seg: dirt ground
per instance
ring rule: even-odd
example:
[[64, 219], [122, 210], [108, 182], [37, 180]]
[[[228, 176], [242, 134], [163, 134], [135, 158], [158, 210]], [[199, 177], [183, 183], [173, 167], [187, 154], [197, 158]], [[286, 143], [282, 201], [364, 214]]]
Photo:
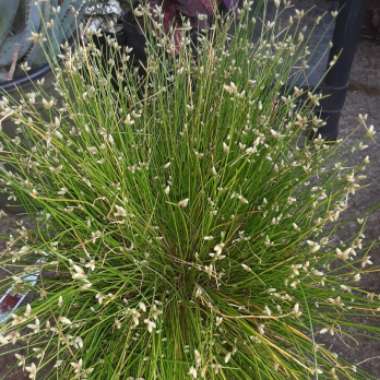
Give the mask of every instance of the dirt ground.
[[[379, 240], [380, 234], [380, 45], [363, 41], [360, 45], [354, 64], [350, 88], [340, 124], [341, 137], [346, 138], [352, 141], [359, 139], [363, 133], [363, 129], [353, 132], [357, 125], [356, 117], [360, 113], [368, 113], [370, 123], [374, 125], [377, 132], [376, 141], [371, 144], [367, 151], [353, 154], [348, 151], [344, 154], [353, 164], [369, 153], [372, 163], [368, 172], [368, 187], [360, 191], [351, 201], [351, 206], [345, 217], [350, 218], [361, 217], [373, 207], [377, 206], [379, 210], [372, 212], [368, 219], [367, 237], [372, 240]], [[358, 339], [358, 344], [347, 343], [338, 337], [331, 345], [333, 349], [353, 363], [361, 365], [373, 374], [376, 378], [380, 379], [380, 343], [371, 343], [366, 337]], [[15, 224], [17, 217], [16, 216], [0, 219], [0, 252], [4, 245], [4, 235], [10, 233]], [[19, 372], [5, 375], [6, 368], [12, 361], [0, 358], [0, 380], [23, 380], [24, 378]], [[380, 292], [380, 273], [362, 280], [362, 285], [374, 292]], [[348, 224], [339, 238], [343, 239], [354, 231], [356, 223]], [[375, 248], [371, 254], [373, 261], [380, 266], [380, 248]]]

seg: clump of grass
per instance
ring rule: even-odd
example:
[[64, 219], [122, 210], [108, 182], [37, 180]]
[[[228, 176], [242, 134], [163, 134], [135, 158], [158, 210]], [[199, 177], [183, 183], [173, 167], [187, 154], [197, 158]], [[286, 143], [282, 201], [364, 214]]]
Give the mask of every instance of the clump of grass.
[[[37, 297], [13, 316], [13, 320], [2, 327], [1, 343], [14, 353], [30, 378], [87, 379], [339, 379], [366, 379], [370, 378], [331, 352], [318, 340], [323, 333], [347, 335], [367, 331], [375, 338], [379, 336], [379, 326], [359, 323], [357, 318], [379, 320], [379, 296], [368, 293], [357, 284], [363, 274], [375, 271], [363, 245], [363, 225], [352, 239], [337, 246], [333, 237], [349, 197], [357, 190], [367, 159], [353, 168], [332, 160], [339, 146], [317, 138], [310, 142], [304, 138], [306, 131], [324, 124], [312, 111], [320, 96], [285, 87], [295, 64], [303, 60], [301, 42], [290, 30], [278, 31], [272, 23], [262, 25], [261, 37], [252, 44], [250, 34], [255, 21], [243, 8], [232, 36], [229, 32], [236, 19], [219, 20], [212, 30], [199, 34], [195, 53], [184, 31], [181, 48], [174, 55], [173, 40], [161, 31], [157, 17], [146, 19], [148, 60], [144, 79], [128, 64], [128, 50], [113, 45], [115, 56], [105, 65], [97, 49], [91, 43], [74, 51], [65, 47], [62, 69], [56, 69], [56, 98], [39, 91], [25, 94], [16, 105], [12, 99], [2, 101], [2, 114], [12, 119], [18, 127], [16, 136], [10, 137], [2, 131], [2, 183], [36, 221], [33, 229], [22, 228], [8, 243], [1, 264], [12, 276], [0, 282], [3, 291], [15, 283], [18, 290], [25, 286], [22, 275], [40, 269], [42, 273], [34, 290]], [[114, 71], [114, 62], [126, 63]], [[119, 81], [110, 80], [116, 72]]]

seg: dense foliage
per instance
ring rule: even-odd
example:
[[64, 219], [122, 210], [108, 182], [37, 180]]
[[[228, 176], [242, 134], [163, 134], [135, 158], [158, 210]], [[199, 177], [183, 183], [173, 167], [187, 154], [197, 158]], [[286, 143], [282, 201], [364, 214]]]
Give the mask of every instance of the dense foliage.
[[[306, 132], [324, 124], [312, 110], [319, 103], [319, 95], [296, 88], [286, 89], [293, 67], [304, 60], [303, 38], [297, 26], [303, 12], [297, 11], [289, 22], [293, 29], [278, 30], [276, 20], [261, 24], [243, 9], [226, 21], [221, 20], [204, 34], [199, 34], [196, 49], [185, 35], [179, 50], [156, 16], [146, 15], [152, 8], [138, 10], [145, 16], [148, 59], [144, 77], [138, 76], [128, 64], [128, 51], [109, 40], [115, 55], [105, 66], [100, 53], [91, 43], [74, 51], [66, 46], [62, 56], [63, 68], [57, 68], [54, 95], [41, 89], [21, 95], [21, 100], [6, 98], [2, 100], [1, 120], [10, 119], [18, 126], [15, 137], [1, 132], [2, 157], [1, 180], [11, 197], [21, 202], [35, 223], [33, 228], [22, 228], [8, 241], [1, 266], [13, 275], [0, 282], [0, 291], [14, 284], [16, 292], [26, 286], [22, 274], [42, 270], [35, 292], [36, 297], [1, 328], [0, 343], [12, 352], [31, 379], [219, 379], [366, 379], [370, 377], [330, 352], [321, 342], [321, 336], [369, 331], [374, 339], [378, 337], [379, 297], [360, 289], [358, 282], [367, 271], [375, 271], [363, 243], [363, 225], [358, 223], [358, 234], [338, 246], [333, 237], [350, 195], [360, 188], [360, 179], [368, 159], [354, 167], [333, 160], [339, 145], [325, 143], [322, 139], [306, 140]], [[262, 30], [256, 42], [251, 43], [253, 30]], [[376, 323], [359, 323], [363, 316]], [[186, 31], [193, 27], [185, 22], [180, 26]]]

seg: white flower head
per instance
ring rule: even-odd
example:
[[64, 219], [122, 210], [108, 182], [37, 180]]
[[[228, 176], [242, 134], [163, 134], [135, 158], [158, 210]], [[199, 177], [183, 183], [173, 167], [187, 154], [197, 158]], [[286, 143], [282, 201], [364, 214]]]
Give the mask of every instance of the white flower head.
[[321, 248], [319, 244], [310, 240], [307, 240], [306, 242], [311, 248], [311, 252], [314, 253], [318, 252], [320, 249]]
[[72, 273], [72, 278], [75, 280], [85, 280], [87, 278], [83, 270], [79, 265], [75, 264], [73, 264], [72, 267], [74, 271], [73, 275]]
[[252, 269], [247, 265], [243, 263], [242, 262], [241, 266], [243, 269], [244, 270], [247, 272], [252, 272]]
[[72, 325], [72, 321], [69, 318], [63, 316], [59, 317], [59, 323], [60, 321], [63, 325], [70, 326]]
[[30, 317], [32, 313], [32, 309], [30, 304], [27, 304], [26, 307], [24, 315], [27, 319], [28, 318]]
[[71, 362], [70, 364], [74, 369], [74, 371], [76, 375], [80, 375], [82, 371], [83, 364], [83, 360], [81, 359], [77, 362]]
[[189, 203], [189, 198], [186, 198], [178, 202], [178, 206], [181, 208], [185, 208], [188, 207]]
[[37, 368], [35, 364], [36, 363], [31, 363], [31, 365], [25, 367], [25, 371], [28, 372], [28, 376], [30, 380], [35, 380], [36, 378], [37, 372]]
[[16, 357], [18, 364], [16, 364], [20, 367], [25, 367], [26, 363], [26, 359], [24, 355], [21, 355], [17, 353], [15, 355], [15, 359]]
[[197, 373], [197, 369], [196, 368], [192, 366], [189, 370], [188, 373], [193, 379], [197, 379], [198, 375]]
[[223, 87], [224, 90], [229, 94], [236, 94], [238, 93], [238, 89], [235, 83], [231, 82], [229, 83], [231, 84], [225, 84]]
[[150, 333], [154, 332], [153, 331], [156, 327], [156, 323], [153, 321], [149, 319], [145, 319], [144, 322], [146, 324], [148, 332]]
[[145, 304], [146, 303], [140, 302], [138, 305], [141, 311], [146, 312], [147, 310], [147, 308]]

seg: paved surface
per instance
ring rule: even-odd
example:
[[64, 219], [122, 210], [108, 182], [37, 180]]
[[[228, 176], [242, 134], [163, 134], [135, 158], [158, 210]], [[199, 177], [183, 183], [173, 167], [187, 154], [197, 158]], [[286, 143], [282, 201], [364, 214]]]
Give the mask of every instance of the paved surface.
[[[350, 89], [343, 112], [340, 127], [340, 136], [353, 143], [361, 139], [363, 134], [363, 128], [357, 128], [357, 114], [362, 113], [368, 113], [369, 124], [373, 124], [377, 133], [374, 140], [364, 152], [352, 154], [348, 151], [343, 154], [353, 164], [364, 158], [368, 154], [371, 160], [371, 164], [367, 173], [367, 180], [368, 186], [357, 193], [351, 201], [351, 206], [344, 216], [349, 221], [369, 213], [366, 235], [369, 240], [377, 240], [380, 244], [380, 45], [363, 41], [360, 45], [355, 60], [350, 83]], [[368, 338], [362, 336], [355, 345], [352, 341], [345, 342], [338, 337], [334, 344], [336, 351], [354, 363], [358, 363], [367, 360], [362, 366], [371, 372], [376, 378], [380, 380], [380, 342], [376, 343], [370, 342]], [[361, 284], [370, 291], [380, 293], [380, 272], [363, 279]], [[355, 223], [348, 223], [340, 234], [341, 240], [355, 232]], [[380, 267], [380, 247], [378, 246], [371, 251], [372, 261]]]

